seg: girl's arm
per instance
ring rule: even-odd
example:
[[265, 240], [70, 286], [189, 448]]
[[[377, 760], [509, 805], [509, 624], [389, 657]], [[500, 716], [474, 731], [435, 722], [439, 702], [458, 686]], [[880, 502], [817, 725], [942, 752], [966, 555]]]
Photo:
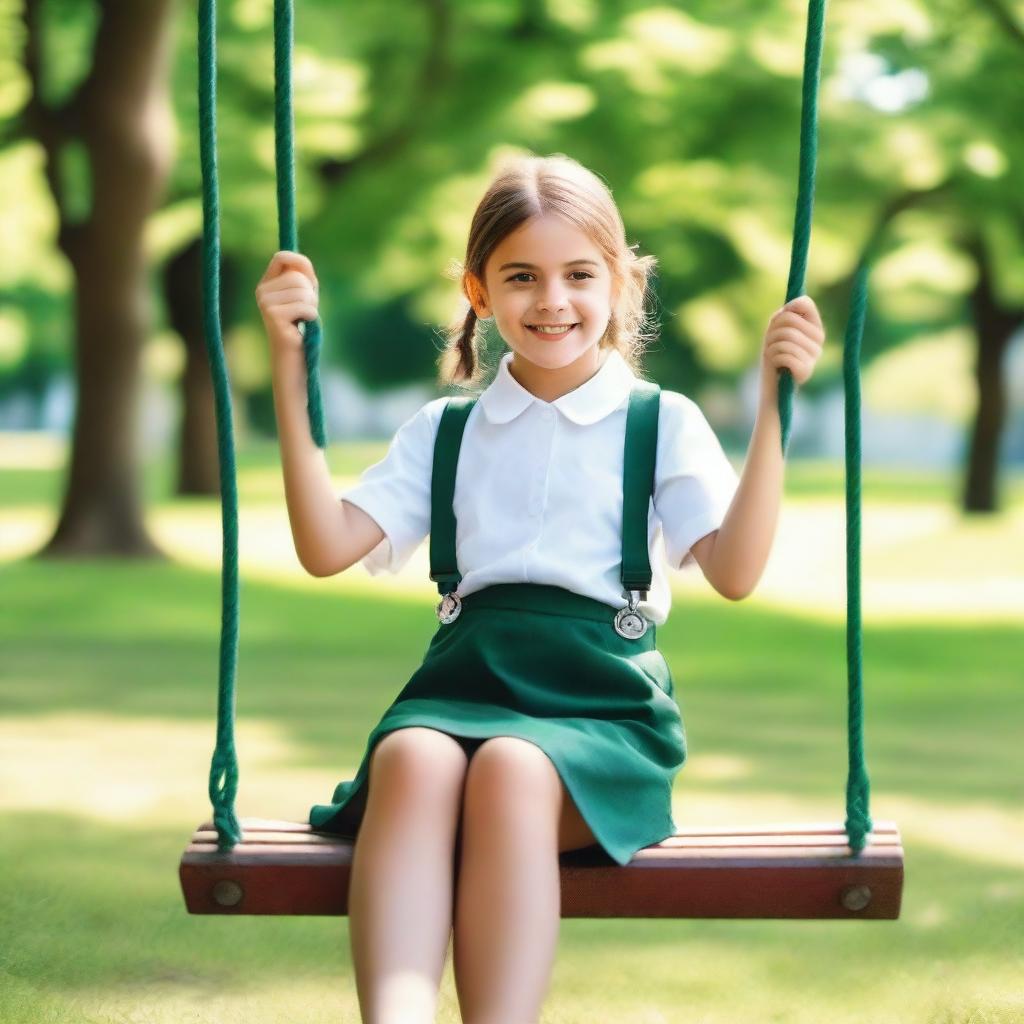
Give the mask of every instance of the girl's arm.
[[340, 572], [362, 558], [384, 538], [384, 532], [372, 518], [360, 508], [336, 498], [324, 452], [313, 442], [308, 417], [306, 371], [302, 336], [296, 323], [316, 319], [318, 312], [318, 283], [312, 263], [302, 254], [282, 250], [273, 256], [255, 292], [270, 344], [273, 395], [281, 453], [287, 507], [296, 553], [301, 564], [311, 575], [324, 576]]
[[784, 460], [781, 448], [781, 423], [778, 411], [778, 371], [784, 367], [790, 369], [798, 386], [810, 378], [823, 346], [825, 335], [820, 316], [814, 303], [808, 296], [799, 296], [775, 313], [766, 330], [761, 361], [761, 380], [759, 404], [752, 436], [738, 487], [721, 527], [695, 543], [691, 549], [705, 576], [718, 592], [732, 600], [740, 600], [752, 593], [766, 566], [776, 529], [781, 500], [784, 470]]
[[273, 393], [280, 445], [287, 507], [296, 553], [304, 569], [312, 575], [320, 577], [332, 575], [345, 570], [368, 554], [384, 537], [384, 532], [374, 519], [356, 505], [337, 499], [324, 452], [313, 442], [308, 419], [306, 366], [302, 349], [275, 351], [272, 357]]

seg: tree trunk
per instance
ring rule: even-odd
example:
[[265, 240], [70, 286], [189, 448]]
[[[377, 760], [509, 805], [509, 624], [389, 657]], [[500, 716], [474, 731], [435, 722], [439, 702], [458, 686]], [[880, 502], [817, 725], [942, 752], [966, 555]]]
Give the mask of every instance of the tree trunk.
[[87, 222], [70, 224], [58, 190], [56, 196], [61, 219], [59, 240], [75, 275], [76, 301], [75, 367], [78, 390], [68, 479], [56, 532], [39, 555], [87, 555], [156, 556], [161, 554], [145, 529], [141, 497], [139, 457], [136, 449], [141, 351], [148, 321], [143, 234], [146, 219], [158, 201], [170, 165], [171, 117], [167, 86], [172, 0], [125, 3], [105, 0], [97, 34], [92, 69], [75, 100], [74, 111], [89, 161], [93, 201]]
[[181, 419], [176, 493], [180, 495], [218, 495], [220, 491], [214, 391], [205, 341], [202, 299], [202, 240], [198, 237], [168, 261], [164, 271], [164, 293], [168, 318], [175, 331], [181, 336], [186, 352], [186, 362], [181, 381]]
[[970, 297], [978, 341], [975, 377], [977, 388], [977, 405], [970, 443], [967, 472], [964, 488], [963, 507], [966, 512], [995, 512], [999, 505], [996, 489], [998, 478], [999, 446], [1006, 418], [1006, 391], [1003, 376], [1003, 362], [1010, 338], [1021, 321], [1021, 312], [1001, 308], [994, 290], [991, 261], [983, 239], [974, 236], [966, 247], [975, 260], [978, 271], [977, 282]]

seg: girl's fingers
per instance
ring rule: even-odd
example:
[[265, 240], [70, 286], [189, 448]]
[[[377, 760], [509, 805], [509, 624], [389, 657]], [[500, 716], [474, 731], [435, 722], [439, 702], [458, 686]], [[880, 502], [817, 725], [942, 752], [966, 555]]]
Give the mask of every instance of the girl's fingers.
[[794, 357], [803, 362], [809, 361], [809, 355], [805, 349], [791, 342], [782, 341], [777, 343], [771, 347], [770, 354], [774, 361], [784, 357]]
[[783, 310], [791, 311], [803, 317], [811, 323], [819, 327], [823, 326], [819, 312], [816, 305], [810, 297], [806, 295], [801, 295], [789, 301], [783, 308]]
[[304, 297], [316, 300], [318, 296], [318, 290], [309, 280], [306, 276], [297, 271], [288, 271], [268, 281], [264, 281], [257, 285], [255, 292], [257, 299], [261, 302], [265, 302], [269, 296], [274, 296], [277, 302], [283, 299]]
[[824, 330], [822, 326], [812, 323], [795, 311], [789, 310], [781, 310], [773, 320], [772, 324], [773, 328], [784, 327], [789, 327], [801, 332], [813, 339], [824, 340]]
[[301, 301], [310, 302], [316, 300], [316, 294], [311, 292], [308, 282], [304, 281], [299, 287], [285, 287], [273, 290], [273, 284], [269, 285], [265, 295], [274, 295], [274, 306], [292, 301]]
[[821, 318], [816, 306], [809, 296], [803, 295], [795, 298], [773, 314], [765, 336], [765, 358], [775, 370], [788, 369], [798, 384], [803, 384], [810, 376], [823, 348], [825, 334]]
[[264, 283], [281, 274], [290, 270], [297, 271], [307, 277], [318, 289], [318, 281], [311, 261], [305, 256], [300, 253], [283, 250], [274, 254], [260, 283]]
[[272, 315], [275, 320], [293, 323], [299, 320], [311, 321], [316, 320], [318, 315], [316, 306], [308, 302], [294, 302], [275, 307]]
[[789, 327], [782, 327], [770, 331], [766, 343], [766, 347], [771, 347], [783, 343], [793, 343], [808, 354], [816, 357], [822, 350], [822, 342], [803, 333], [799, 330]]
[[803, 384], [811, 375], [811, 365], [806, 356], [793, 350], [784, 352], [776, 352], [771, 361], [772, 370], [789, 370], [799, 384]]
[[306, 274], [299, 270], [293, 269], [287, 269], [282, 271], [279, 275], [266, 282], [266, 285], [270, 287], [295, 286], [312, 287], [315, 293], [318, 287], [317, 283], [309, 278]]
[[316, 276], [312, 263], [306, 256], [300, 253], [286, 250], [281, 250], [273, 255], [270, 267], [279, 269], [288, 268], [299, 269], [312, 279]]
[[808, 359], [806, 353], [787, 343], [784, 343], [774, 349], [771, 355], [770, 364], [775, 370], [788, 369], [801, 384], [809, 378], [812, 367], [812, 361]]

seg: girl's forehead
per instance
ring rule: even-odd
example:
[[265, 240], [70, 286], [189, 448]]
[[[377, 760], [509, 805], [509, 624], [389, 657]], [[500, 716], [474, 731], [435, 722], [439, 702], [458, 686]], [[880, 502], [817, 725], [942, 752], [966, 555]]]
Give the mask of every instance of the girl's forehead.
[[559, 271], [573, 264], [595, 268], [603, 267], [605, 263], [602, 253], [587, 233], [559, 217], [550, 215], [532, 218], [507, 236], [495, 247], [488, 261], [488, 268], [498, 272], [507, 268], [506, 264], [529, 264], [528, 269]]

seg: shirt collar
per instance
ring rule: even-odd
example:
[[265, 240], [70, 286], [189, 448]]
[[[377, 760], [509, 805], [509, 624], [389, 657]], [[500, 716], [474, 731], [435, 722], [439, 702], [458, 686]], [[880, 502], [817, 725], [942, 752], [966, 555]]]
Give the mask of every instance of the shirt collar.
[[598, 372], [581, 385], [550, 403], [546, 403], [524, 388], [512, 375], [508, 366], [514, 353], [508, 352], [502, 356], [495, 379], [478, 397], [490, 422], [499, 424], [508, 422], [517, 416], [532, 403], [551, 405], [573, 422], [584, 426], [595, 423], [619, 407], [628, 397], [636, 378], [633, 372], [619, 351], [611, 348]]

